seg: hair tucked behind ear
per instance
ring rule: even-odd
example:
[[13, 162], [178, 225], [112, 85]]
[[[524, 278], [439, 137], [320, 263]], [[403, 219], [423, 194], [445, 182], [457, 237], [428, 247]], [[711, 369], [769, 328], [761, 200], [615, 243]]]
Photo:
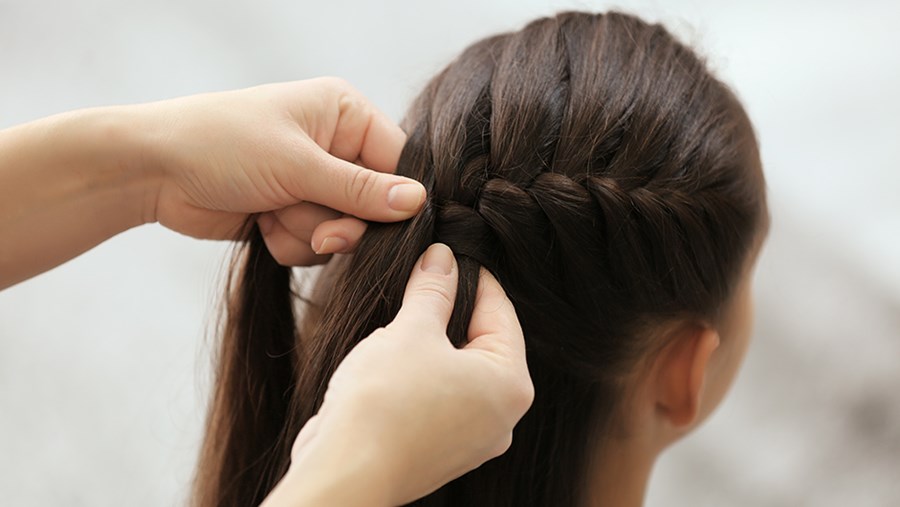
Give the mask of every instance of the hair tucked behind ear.
[[735, 96], [707, 71], [702, 61], [660, 27], [623, 14], [566, 13], [532, 22], [521, 31], [495, 36], [474, 44], [429, 83], [405, 120], [409, 137], [396, 172], [422, 181], [430, 192], [423, 211], [412, 220], [395, 224], [370, 224], [355, 253], [333, 261], [297, 337], [289, 270], [276, 265], [255, 229], [250, 233], [240, 283], [232, 294], [215, 391], [196, 484], [195, 501], [200, 506], [258, 504], [287, 468], [293, 438], [320, 406], [331, 374], [353, 346], [396, 315], [409, 273], [419, 255], [435, 240], [447, 243], [458, 257], [460, 276], [457, 302], [447, 333], [455, 346], [463, 345], [482, 265], [496, 276], [515, 305], [525, 333], [529, 366], [535, 386], [535, 403], [516, 428], [510, 451], [414, 503], [423, 506], [576, 506], [584, 493], [587, 449], [613, 427], [622, 379], [640, 356], [658, 345], [652, 326], [681, 319], [716, 321], [767, 219], [764, 186], [756, 143], [750, 123]]

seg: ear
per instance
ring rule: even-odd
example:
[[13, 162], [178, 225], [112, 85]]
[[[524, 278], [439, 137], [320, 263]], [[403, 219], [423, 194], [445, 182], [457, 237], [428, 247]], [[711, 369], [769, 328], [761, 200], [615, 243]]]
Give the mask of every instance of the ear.
[[671, 337], [672, 343], [663, 350], [658, 359], [655, 374], [655, 391], [657, 412], [675, 428], [686, 429], [697, 419], [703, 387], [710, 358], [720, 342], [718, 332], [714, 329], [698, 323], [694, 323], [679, 328]]

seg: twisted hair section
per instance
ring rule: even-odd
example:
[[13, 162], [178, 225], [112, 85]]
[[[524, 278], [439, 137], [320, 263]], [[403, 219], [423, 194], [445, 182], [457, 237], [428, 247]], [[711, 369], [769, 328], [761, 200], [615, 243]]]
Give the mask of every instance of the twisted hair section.
[[[715, 323], [767, 221], [764, 184], [756, 141], [750, 122], [733, 93], [707, 70], [703, 61], [661, 27], [626, 14], [569, 12], [534, 21], [519, 31], [497, 35], [473, 44], [431, 81], [411, 107], [403, 125], [409, 136], [396, 172], [423, 181], [429, 196], [422, 213], [405, 223], [370, 224], [355, 253], [329, 263], [306, 311], [300, 336], [295, 336], [289, 304], [289, 274], [260, 252], [248, 259], [235, 302], [224, 340], [217, 386], [197, 484], [199, 505], [245, 505], [263, 500], [261, 494], [287, 466], [293, 437], [320, 406], [332, 372], [351, 349], [377, 328], [390, 322], [399, 308], [408, 275], [420, 254], [435, 240], [449, 244], [457, 256], [460, 276], [456, 303], [447, 332], [455, 346], [464, 346], [482, 267], [494, 273], [513, 302], [525, 333], [529, 367], [535, 387], [535, 403], [518, 425], [509, 451], [413, 504], [420, 506], [576, 506], [583, 500], [589, 449], [613, 429], [623, 380], [643, 354], [660, 345], [654, 326], [693, 318]], [[269, 336], [260, 334], [266, 321], [280, 323]], [[278, 362], [277, 375], [268, 370], [268, 361]]]

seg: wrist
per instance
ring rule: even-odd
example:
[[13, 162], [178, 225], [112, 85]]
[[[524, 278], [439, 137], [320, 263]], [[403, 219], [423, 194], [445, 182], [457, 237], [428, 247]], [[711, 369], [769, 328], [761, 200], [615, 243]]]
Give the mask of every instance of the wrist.
[[72, 190], [72, 196], [97, 196], [90, 198], [98, 203], [105, 203], [101, 208], [115, 209], [119, 229], [125, 229], [156, 221], [156, 207], [160, 178], [152, 159], [151, 138], [145, 129], [142, 116], [135, 106], [111, 106], [74, 111], [50, 118], [46, 133], [46, 144], [53, 147], [52, 157], [58, 160], [58, 164], [70, 167], [78, 181]]
[[88, 142], [93, 142], [98, 154], [107, 153], [106, 157], [97, 157], [107, 162], [101, 172], [101, 177], [105, 183], [117, 190], [122, 197], [122, 208], [131, 218], [132, 226], [157, 222], [157, 204], [162, 178], [162, 172], [159, 167], [154, 131], [148, 117], [140, 106], [114, 106], [84, 111], [85, 120], [89, 126], [84, 130], [89, 137]]
[[323, 431], [306, 443], [300, 457], [292, 463], [288, 471], [264, 503], [262, 507], [311, 507], [337, 505], [348, 507], [389, 507], [398, 503], [392, 496], [396, 479], [390, 472], [389, 457], [375, 442], [357, 442], [350, 438], [342, 438], [338, 436], [357, 435], [349, 429], [327, 432], [339, 437], [333, 439]]

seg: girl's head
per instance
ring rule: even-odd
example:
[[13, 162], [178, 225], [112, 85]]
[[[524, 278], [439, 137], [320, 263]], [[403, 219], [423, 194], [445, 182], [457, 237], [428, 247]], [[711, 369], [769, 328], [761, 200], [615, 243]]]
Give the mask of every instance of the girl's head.
[[459, 291], [448, 334], [456, 345], [463, 344], [481, 266], [494, 273], [515, 305], [525, 334], [529, 366], [535, 386], [535, 403], [516, 428], [510, 451], [420, 501], [422, 505], [573, 505], [582, 500], [597, 452], [636, 437], [657, 451], [702, 419], [721, 399], [741, 359], [750, 330], [749, 277], [768, 224], [764, 184], [756, 141], [748, 118], [732, 92], [710, 74], [702, 61], [661, 27], [624, 14], [566, 13], [475, 43], [431, 81], [410, 110], [404, 125], [409, 136], [396, 173], [422, 180], [430, 194], [421, 214], [400, 224], [371, 224], [355, 253], [329, 265], [298, 336], [293, 320], [290, 272], [271, 260], [257, 232], [251, 234], [242, 281], [233, 299], [197, 488], [200, 504], [257, 504], [287, 467], [293, 437], [318, 408], [333, 370], [356, 343], [394, 317], [413, 263], [431, 242], [446, 242], [456, 253], [460, 271]]

